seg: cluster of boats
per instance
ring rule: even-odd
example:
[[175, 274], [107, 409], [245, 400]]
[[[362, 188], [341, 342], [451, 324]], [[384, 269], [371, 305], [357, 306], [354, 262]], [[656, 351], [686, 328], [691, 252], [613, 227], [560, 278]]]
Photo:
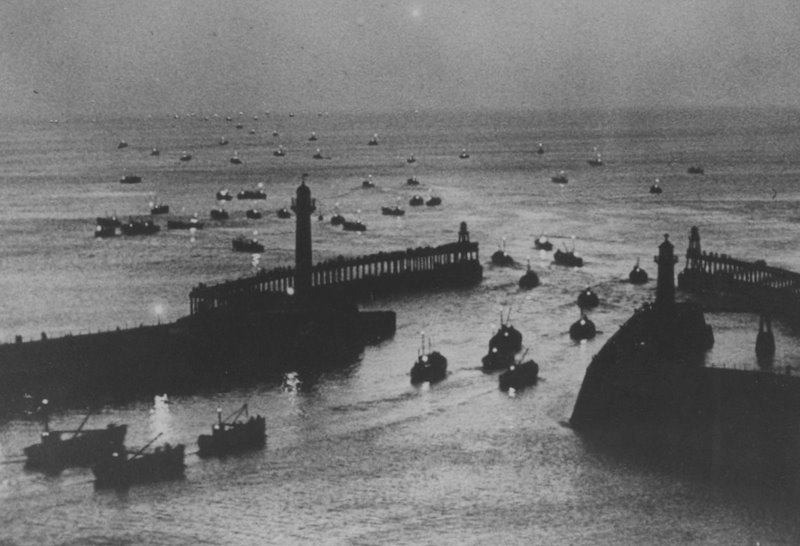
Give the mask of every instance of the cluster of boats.
[[[90, 467], [95, 477], [95, 487], [100, 488], [126, 488], [135, 484], [166, 480], [178, 479], [184, 476], [185, 462], [185, 444], [172, 445], [168, 443], [151, 448], [160, 437], [161, 433], [139, 449], [129, 451], [124, 444], [128, 425], [109, 424], [106, 428], [85, 429], [90, 413], [75, 430], [50, 430], [47, 414], [47, 399], [41, 405], [44, 416], [44, 430], [41, 434], [40, 442], [23, 448], [26, 469], [56, 475], [70, 467]], [[225, 456], [265, 447], [267, 436], [264, 416], [249, 416], [246, 403], [228, 418], [223, 420], [221, 409], [217, 410], [218, 418], [211, 428], [211, 434], [198, 436], [198, 454], [201, 458]]]

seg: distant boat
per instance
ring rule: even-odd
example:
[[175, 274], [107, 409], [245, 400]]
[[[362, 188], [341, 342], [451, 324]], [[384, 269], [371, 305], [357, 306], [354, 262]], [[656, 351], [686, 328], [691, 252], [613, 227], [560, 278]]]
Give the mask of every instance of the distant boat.
[[222, 145], [226, 145], [229, 143], [226, 137], [225, 138], [224, 136], [219, 139], [218, 144], [222, 146]]
[[139, 176], [135, 175], [125, 175], [120, 178], [120, 183], [125, 184], [134, 184], [141, 183], [143, 179]]
[[341, 224], [344, 231], [354, 231], [359, 232], [366, 231], [366, 226], [362, 222], [358, 220], [354, 221], [344, 220], [342, 224]]
[[282, 219], [286, 219], [291, 218], [291, 213], [287, 207], [283, 207], [277, 210], [277, 216]]
[[381, 208], [382, 215], [397, 216], [402, 216], [405, 214], [405, 210], [396, 205], [393, 206], [385, 206]]
[[552, 243], [548, 239], [545, 235], [540, 235], [534, 242], [534, 248], [538, 250], [550, 251], [553, 247]]
[[588, 286], [586, 289], [580, 292], [577, 298], [577, 305], [582, 309], [592, 309], [597, 307], [600, 303], [598, 295]]
[[310, 141], [317, 141], [318, 139], [318, 138], [315, 132], [312, 132], [309, 138], [307, 139]]
[[277, 157], [284, 157], [286, 154], [285, 148], [281, 145], [279, 145], [277, 149], [273, 151], [273, 155]]
[[199, 220], [196, 215], [192, 217], [187, 219], [172, 219], [167, 221], [167, 229], [172, 230], [179, 230], [201, 229], [204, 227], [204, 223]]
[[245, 214], [248, 219], [261, 219], [263, 215], [262, 214], [259, 210], [255, 209], [248, 209]]
[[368, 145], [373, 146], [377, 146], [379, 143], [378, 139], [378, 135], [376, 132], [373, 136], [373, 138], [369, 140]]
[[368, 175], [368, 177], [362, 181], [362, 188], [373, 188], [375, 187], [375, 183], [372, 179], [372, 175]]
[[122, 149], [128, 147], [128, 143], [124, 140], [123, 140], [118, 143], [117, 149]]
[[417, 359], [412, 368], [410, 373], [411, 379], [411, 383], [415, 385], [427, 382], [432, 383], [440, 381], [446, 378], [447, 374], [447, 359], [440, 352], [431, 350], [430, 343], [430, 338], [428, 338], [428, 349], [426, 353], [425, 348], [425, 337], [423, 334], [422, 346], [419, 350]]
[[115, 214], [111, 215], [112, 216], [98, 217], [96, 219], [96, 223], [98, 226], [115, 228], [119, 228], [122, 223]]
[[150, 156], [159, 156], [160, 154], [160, 150], [157, 148], [153, 148], [150, 153]]
[[230, 163], [235, 164], [241, 164], [242, 162], [241, 158], [238, 156], [238, 152], [236, 151], [235, 150], [233, 155], [230, 159]]
[[425, 202], [426, 206], [431, 207], [438, 206], [442, 204], [442, 200], [441, 197], [436, 196], [432, 196]]
[[686, 171], [690, 174], [704, 174], [704, 170], [703, 167], [699, 166], [690, 166]]
[[412, 176], [406, 180], [406, 184], [410, 186], [416, 186], [420, 184], [420, 183], [416, 176]]
[[564, 247], [564, 251], [557, 249], [554, 253], [553, 257], [556, 264], [559, 265], [571, 267], [583, 267], [583, 258], [578, 255], [575, 251], [574, 244], [574, 237], [573, 239], [573, 247], [571, 250]]
[[643, 284], [647, 283], [649, 279], [648, 275], [644, 269], [640, 268], [639, 263], [639, 259], [637, 258], [636, 264], [630, 272], [628, 279], [631, 284]]
[[596, 326], [583, 312], [580, 319], [571, 325], [569, 332], [571, 338], [576, 341], [586, 340], [594, 338], [596, 334]]
[[563, 170], [559, 172], [559, 174], [551, 177], [551, 181], [555, 183], [564, 184], [568, 183], [568, 178]]
[[186, 162], [191, 160], [193, 155], [187, 152], [184, 152], [180, 157], [180, 161], [182, 161]]
[[412, 196], [410, 200], [409, 201], [409, 205], [412, 206], [420, 206], [424, 204], [425, 202], [422, 196], [421, 196], [417, 194], [413, 196]]
[[492, 264], [497, 266], [504, 267], [509, 267], [514, 265], [515, 261], [510, 255], [506, 253], [505, 248], [505, 240], [503, 240], [502, 245], [499, 249], [492, 254], [491, 259]]
[[538, 144], [537, 154], [544, 154], [545, 152], [542, 142]]
[[95, 228], [94, 235], [97, 238], [106, 238], [115, 237], [118, 233], [117, 228], [112, 226], [106, 226], [97, 224]]
[[408, 164], [412, 163], [415, 163], [416, 161], [414, 154], [411, 154], [406, 160]]
[[330, 221], [331, 225], [342, 225], [344, 224], [346, 220], [344, 216], [338, 213], [334, 213], [336, 214], [332, 215]]
[[528, 260], [527, 265], [527, 270], [523, 275], [518, 282], [519, 287], [524, 290], [532, 289], [538, 287], [540, 283], [540, 280], [537, 274], [531, 268], [530, 264], [530, 260]]
[[229, 213], [225, 210], [220, 207], [217, 207], [210, 210], [210, 218], [214, 220], [225, 220], [229, 219]]
[[160, 227], [151, 220], [149, 219], [137, 219], [139, 220], [129, 219], [127, 223], [123, 223], [120, 227], [120, 230], [123, 235], [133, 236], [140, 235], [149, 235], [157, 233], [160, 231]]
[[652, 194], [658, 194], [662, 193], [662, 189], [659, 185], [659, 179], [656, 179], [654, 183], [650, 187], [649, 192]]
[[604, 164], [603, 160], [600, 153], [597, 153], [595, 157], [588, 160], [587, 159], [587, 163], [591, 166], [603, 166]]
[[520, 359], [509, 366], [508, 370], [500, 374], [498, 380], [500, 390], [507, 391], [512, 388], [515, 390], [520, 390], [526, 387], [535, 385], [538, 381], [539, 366], [533, 359], [526, 360], [527, 349]]
[[266, 199], [267, 197], [265, 191], [260, 187], [255, 190], [242, 190], [237, 193], [237, 199], [243, 200], [246, 199], [256, 200], [257, 199]]
[[182, 443], [172, 447], [169, 443], [157, 448], [152, 452], [146, 453], [145, 449], [151, 445], [160, 435], [150, 442], [143, 448], [130, 455], [125, 449], [115, 451], [99, 460], [92, 468], [95, 478], [95, 488], [125, 488], [134, 484], [176, 479], [182, 478], [185, 469], [184, 456], [185, 447]]
[[462, 151], [459, 155], [459, 158], [464, 159], [469, 158], [470, 156], [466, 149], [462, 149]]
[[165, 214], [169, 213], [170, 209], [169, 205], [163, 203], [155, 202], [150, 202], [150, 214], [153, 215]]
[[241, 252], [258, 253], [262, 253], [264, 250], [264, 245], [254, 238], [250, 238], [240, 235], [233, 239], [232, 244], [233, 250]]
[[223, 190], [219, 190], [216, 194], [216, 199], [219, 201], [226, 200], [224, 201], [229, 201], [233, 199], [233, 196], [228, 189], [221, 189]]
[[314, 159], [324, 159], [324, 157], [322, 154], [320, 149], [318, 147], [312, 157]]

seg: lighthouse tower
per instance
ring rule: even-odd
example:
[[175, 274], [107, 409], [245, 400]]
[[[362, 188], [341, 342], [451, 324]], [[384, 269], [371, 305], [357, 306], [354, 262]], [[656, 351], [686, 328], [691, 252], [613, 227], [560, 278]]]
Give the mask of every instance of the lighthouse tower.
[[674, 254], [674, 248], [668, 238], [668, 234], [664, 234], [664, 240], [659, 246], [659, 254], [654, 260], [658, 265], [658, 273], [655, 306], [656, 310], [665, 315], [670, 315], [674, 312], [675, 304], [674, 266], [678, 259]]
[[309, 296], [311, 288], [312, 250], [311, 227], [311, 215], [316, 210], [315, 199], [311, 199], [311, 192], [305, 182], [307, 174], [303, 173], [301, 184], [297, 189], [296, 197], [292, 199], [291, 209], [295, 212], [296, 222], [295, 269], [294, 289], [296, 297], [301, 301], [306, 301]]

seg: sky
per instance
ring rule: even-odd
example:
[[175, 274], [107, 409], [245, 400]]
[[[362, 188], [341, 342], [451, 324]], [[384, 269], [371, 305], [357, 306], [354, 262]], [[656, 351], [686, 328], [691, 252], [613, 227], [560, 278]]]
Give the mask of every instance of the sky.
[[126, 0], [2, 0], [0, 12], [0, 114], [56, 116], [72, 113], [154, 113], [396, 111], [415, 109], [551, 109], [585, 107], [752, 106], [800, 107], [800, 3], [796, 0], [586, 0]]

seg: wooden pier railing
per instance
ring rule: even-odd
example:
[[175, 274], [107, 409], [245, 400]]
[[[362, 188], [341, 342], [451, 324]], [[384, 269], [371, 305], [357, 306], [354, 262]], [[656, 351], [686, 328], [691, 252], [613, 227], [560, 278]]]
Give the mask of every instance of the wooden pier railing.
[[[327, 294], [342, 293], [354, 296], [377, 295], [410, 290], [418, 290], [441, 286], [455, 286], [476, 283], [482, 279], [482, 267], [479, 261], [478, 242], [471, 242], [460, 235], [459, 241], [435, 247], [421, 247], [404, 251], [384, 252], [350, 258], [339, 257], [314, 264], [311, 269], [311, 297], [321, 297]], [[263, 269], [252, 276], [211, 285], [200, 284], [190, 292], [190, 311], [192, 315], [213, 309], [228, 308], [255, 301], [277, 303], [287, 294], [292, 294], [295, 287], [295, 267], [283, 267], [267, 271]]]
[[764, 260], [748, 261], [737, 259], [725, 254], [701, 251], [698, 228], [692, 228], [689, 246], [686, 256], [686, 267], [678, 276], [678, 287], [689, 292], [699, 292], [732, 293], [749, 297], [755, 311], [789, 311], [800, 316], [800, 273], [798, 273], [767, 265]]

